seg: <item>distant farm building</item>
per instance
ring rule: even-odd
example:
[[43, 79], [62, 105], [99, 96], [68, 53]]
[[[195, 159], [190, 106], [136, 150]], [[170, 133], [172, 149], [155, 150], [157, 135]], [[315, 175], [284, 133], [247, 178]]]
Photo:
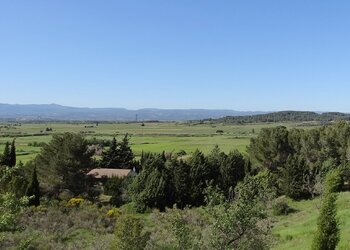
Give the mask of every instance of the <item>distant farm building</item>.
[[97, 168], [92, 170], [86, 174], [96, 179], [102, 179], [116, 177], [120, 178], [124, 178], [131, 175], [135, 174], [135, 172], [129, 169], [120, 169], [102, 168]]

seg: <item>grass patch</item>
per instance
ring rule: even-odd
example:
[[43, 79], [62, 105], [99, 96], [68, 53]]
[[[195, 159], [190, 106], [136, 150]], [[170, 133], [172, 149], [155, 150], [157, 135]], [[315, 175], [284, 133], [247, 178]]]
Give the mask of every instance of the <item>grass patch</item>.
[[[321, 205], [321, 198], [317, 198], [313, 200], [293, 201], [290, 202], [290, 206], [296, 209], [297, 211], [286, 216], [277, 216], [275, 225], [273, 229], [273, 233], [277, 240], [276, 244], [272, 249], [276, 250], [293, 249], [299, 250], [302, 249], [310, 249], [314, 234], [317, 228], [317, 220], [319, 213], [319, 209]], [[339, 219], [341, 236], [337, 249], [341, 250], [350, 249], [350, 192], [343, 192], [338, 195], [337, 206], [338, 210], [337, 213]]]

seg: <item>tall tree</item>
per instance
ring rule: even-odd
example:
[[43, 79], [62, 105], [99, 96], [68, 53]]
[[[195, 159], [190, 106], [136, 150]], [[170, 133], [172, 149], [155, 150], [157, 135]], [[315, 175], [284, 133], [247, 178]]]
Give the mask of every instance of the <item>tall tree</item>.
[[236, 150], [232, 152], [231, 152], [227, 155], [223, 161], [220, 166], [220, 172], [221, 176], [220, 177], [220, 181], [219, 185], [226, 195], [230, 194], [228, 193], [230, 188], [234, 189], [238, 182], [244, 179], [245, 175], [245, 165], [246, 163], [244, 158], [242, 154], [241, 154]]
[[49, 144], [44, 145], [40, 154], [36, 157], [35, 162], [38, 172], [39, 180], [40, 178], [42, 185], [49, 188], [68, 189], [77, 195], [85, 191], [86, 191], [87, 179], [88, 179], [84, 172], [93, 167], [93, 163], [92, 158], [93, 152], [88, 150], [88, 143], [81, 134], [65, 133], [61, 134], [53, 135], [53, 137]]
[[191, 198], [192, 202], [191, 203], [196, 206], [198, 206], [203, 205], [204, 201], [204, 196], [203, 191], [207, 186], [207, 182], [212, 180], [216, 178], [212, 175], [212, 170], [211, 166], [208, 162], [208, 160], [203, 153], [198, 150], [196, 150], [193, 154], [189, 161], [190, 166], [191, 166], [190, 172], [191, 186]]
[[307, 173], [308, 175], [307, 167], [303, 158], [295, 156], [289, 156], [285, 164], [278, 168], [278, 172], [277, 175], [279, 190], [284, 194], [291, 198], [295, 199], [299, 199], [306, 195], [307, 195], [303, 188], [304, 184], [304, 178]]
[[187, 205], [190, 204], [191, 190], [190, 173], [190, 166], [185, 162], [181, 160], [179, 161], [175, 159], [171, 161], [171, 167], [173, 171], [173, 180], [175, 192], [175, 202], [177, 203], [178, 207], [183, 208]]
[[119, 167], [121, 168], [125, 168], [129, 169], [133, 167], [133, 162], [134, 156], [129, 144], [129, 138], [127, 133], [119, 144], [119, 148], [117, 149], [117, 153], [119, 160]]
[[9, 159], [9, 165], [10, 167], [14, 167], [16, 164], [16, 154], [15, 139], [12, 142], [11, 147]]
[[0, 165], [6, 166], [10, 166], [11, 162], [10, 147], [10, 146], [9, 142], [6, 142], [3, 154], [1, 158], [1, 163]]
[[117, 168], [120, 163], [120, 161], [117, 150], [118, 145], [117, 144], [116, 138], [114, 137], [111, 142], [110, 145], [109, 149], [107, 151], [103, 152], [101, 161], [100, 162], [100, 166], [104, 168]]
[[172, 201], [173, 194], [171, 186], [172, 181], [171, 181], [169, 172], [160, 153], [159, 155], [150, 155], [144, 163], [142, 167], [142, 171], [138, 174], [130, 186], [130, 192], [132, 199], [135, 203], [138, 211], [143, 212], [147, 208], [158, 208], [164, 211], [166, 206], [173, 205], [173, 199]]
[[332, 171], [327, 174], [326, 179], [325, 191], [322, 198], [322, 205], [320, 213], [317, 224], [318, 228], [313, 240], [312, 247], [313, 250], [334, 250], [338, 244], [340, 235], [338, 221], [336, 217], [337, 210], [336, 205], [337, 195], [335, 192], [339, 177], [340, 173], [336, 171]]
[[26, 196], [31, 197], [29, 201], [29, 205], [32, 206], [39, 206], [40, 204], [40, 191], [39, 180], [38, 182], [36, 167], [34, 167], [34, 168], [31, 180], [26, 192]]
[[266, 168], [272, 171], [276, 171], [279, 166], [285, 163], [288, 157], [293, 151], [293, 150], [289, 144], [288, 137], [288, 131], [286, 127], [282, 126], [280, 126], [273, 128], [266, 128], [262, 129], [257, 138], [251, 138], [251, 142], [248, 148], [248, 152], [252, 159], [256, 161], [260, 166], [260, 168]]

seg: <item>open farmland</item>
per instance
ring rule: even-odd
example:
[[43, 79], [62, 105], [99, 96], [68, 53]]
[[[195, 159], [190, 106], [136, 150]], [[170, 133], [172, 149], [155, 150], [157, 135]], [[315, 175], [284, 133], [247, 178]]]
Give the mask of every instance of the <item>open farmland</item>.
[[[251, 138], [257, 135], [262, 128], [283, 125], [289, 128], [298, 127], [310, 128], [310, 124], [286, 123], [282, 124], [268, 123], [241, 125], [216, 124], [206, 123], [153, 122], [151, 123], [136, 123], [41, 123], [2, 123], [0, 126], [0, 151], [1, 153], [6, 142], [16, 138], [17, 155], [17, 159], [25, 163], [29, 160], [33, 159], [40, 151], [42, 143], [47, 143], [52, 139], [52, 134], [56, 133], [71, 132], [84, 134], [89, 139], [93, 138], [110, 140], [113, 136], [120, 140], [127, 132], [130, 136], [131, 146], [136, 156], [140, 155], [142, 151], [147, 152], [177, 152], [184, 149], [188, 155], [197, 149], [207, 153], [217, 144], [225, 152], [236, 149], [244, 153]], [[52, 131], [46, 131], [47, 128], [52, 129]]]

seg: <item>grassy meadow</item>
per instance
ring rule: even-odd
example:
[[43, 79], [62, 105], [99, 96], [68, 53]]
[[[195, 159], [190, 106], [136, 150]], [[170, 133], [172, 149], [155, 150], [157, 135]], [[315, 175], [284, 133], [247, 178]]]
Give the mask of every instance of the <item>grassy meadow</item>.
[[[257, 135], [262, 128], [283, 125], [290, 128], [297, 127], [301, 127], [310, 128], [304, 124], [291, 123], [279, 124], [274, 123], [270, 124], [266, 123], [260, 124], [238, 125], [179, 122], [156, 122], [152, 123], [136, 123], [102, 123], [98, 124], [78, 123], [22, 123], [18, 124], [10, 123], [0, 123], [0, 152], [2, 152], [6, 142], [16, 138], [17, 159], [24, 163], [34, 158], [40, 151], [40, 146], [33, 146], [34, 143], [48, 143], [51, 139], [54, 133], [72, 132], [85, 134], [87, 138], [110, 139], [115, 136], [119, 140], [127, 133], [130, 135], [130, 141], [132, 149], [136, 156], [140, 156], [141, 152], [177, 152], [184, 149], [188, 155], [197, 149], [207, 153], [217, 144], [225, 153], [235, 149], [241, 152], [245, 152], [251, 138]], [[45, 128], [52, 128], [52, 132], [47, 132]]]
[[[319, 213], [319, 209], [321, 205], [321, 198], [319, 197], [313, 200], [309, 200], [295, 201], [289, 200], [289, 205], [297, 211], [286, 216], [278, 216], [274, 225], [273, 233], [276, 238], [276, 245], [271, 249], [276, 250], [282, 250], [286, 249], [295, 250], [311, 249], [312, 240], [317, 228], [317, 220]], [[339, 221], [341, 235], [340, 236], [340, 241], [337, 247], [338, 250], [346, 250], [350, 249], [350, 192], [341, 192], [338, 197], [337, 204], [337, 214]]]

